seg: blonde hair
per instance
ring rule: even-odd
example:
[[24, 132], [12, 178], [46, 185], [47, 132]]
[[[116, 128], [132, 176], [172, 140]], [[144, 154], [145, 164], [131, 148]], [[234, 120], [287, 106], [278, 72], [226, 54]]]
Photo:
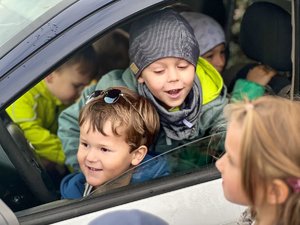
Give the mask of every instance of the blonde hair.
[[[84, 106], [80, 111], [79, 120], [79, 125], [82, 126], [85, 122], [89, 122], [89, 129], [100, 132], [104, 135], [106, 135], [103, 129], [105, 123], [109, 120], [112, 124], [112, 131], [115, 135], [120, 136], [125, 135], [125, 140], [131, 147], [132, 151], [142, 145], [149, 147], [152, 143], [159, 130], [160, 126], [159, 116], [154, 106], [149, 100], [142, 96], [141, 96], [129, 89], [124, 87], [116, 87], [110, 89], [119, 89], [125, 97], [126, 99], [122, 96], [114, 103], [110, 104], [105, 102], [101, 96], [97, 97]], [[122, 133], [117, 132], [119, 127], [122, 127]]]
[[[251, 102], [246, 100], [243, 102], [231, 104], [225, 107], [224, 113], [229, 122], [233, 121], [239, 123], [242, 129], [241, 155], [242, 185], [253, 207], [254, 205], [257, 185], [261, 185], [265, 192], [268, 183], [277, 178], [285, 181], [289, 178], [296, 178], [300, 179], [300, 140], [299, 136], [300, 132], [300, 102], [293, 101], [279, 97], [269, 96], [264, 96]], [[300, 209], [300, 193], [295, 191], [290, 186], [290, 190], [288, 198], [284, 204], [278, 206], [278, 211], [276, 221], [283, 225], [300, 225], [300, 219], [299, 215]]]

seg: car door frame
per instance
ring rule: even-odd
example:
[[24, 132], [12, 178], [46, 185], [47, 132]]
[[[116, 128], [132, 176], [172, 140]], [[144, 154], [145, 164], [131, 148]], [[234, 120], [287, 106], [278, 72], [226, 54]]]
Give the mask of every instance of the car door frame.
[[[51, 206], [51, 204], [22, 211], [16, 214], [21, 224], [47, 224], [52, 223], [82, 215], [106, 208], [111, 207], [147, 197], [149, 197], [197, 184], [219, 178], [219, 173], [214, 169], [207, 174], [199, 172], [188, 174], [179, 178], [170, 177], [168, 181], [157, 181], [150, 184], [145, 190], [143, 186], [136, 187], [129, 190], [123, 190], [126, 192], [120, 192], [118, 197], [118, 192], [113, 192], [105, 196], [99, 196], [94, 198], [86, 199], [82, 201], [76, 201], [66, 204], [65, 201], [59, 201]], [[33, 74], [46, 74], [51, 67], [52, 63], [58, 63], [61, 59], [65, 58], [75, 50], [79, 49], [85, 44], [87, 39], [91, 42], [95, 39], [101, 29], [105, 30], [117, 24], [118, 18], [111, 22], [103, 15], [101, 16], [94, 12], [93, 19], [103, 19], [103, 24], [98, 27], [94, 21], [91, 25], [96, 31], [85, 35], [84, 38], [80, 38], [71, 42], [69, 46], [63, 46], [64, 41], [71, 37], [85, 25], [89, 24], [90, 20], [86, 20], [69, 29], [75, 29], [67, 35], [61, 34], [60, 38], [56, 38], [49, 43], [44, 48], [22, 61], [19, 67], [14, 70], [7, 73], [4, 78], [8, 81], [10, 76], [15, 76], [31, 69], [34, 69], [34, 61], [31, 57], [43, 57], [49, 50], [51, 57], [44, 65], [35, 69]], [[299, 94], [299, 69], [300, 57], [299, 40], [295, 37], [299, 37], [299, 27], [293, 26], [294, 37], [293, 46], [293, 69], [295, 86], [294, 87], [295, 94]], [[300, 0], [292, 0], [294, 17], [295, 24], [299, 24]], [[117, 9], [122, 11], [126, 4], [130, 4], [131, 0], [120, 1], [117, 7], [112, 6], [105, 9], [107, 13], [117, 12]], [[10, 92], [3, 98], [1, 98], [1, 109], [5, 108], [8, 104], [17, 98]], [[141, 5], [121, 14], [119, 18], [123, 18], [136, 13], [142, 9]], [[36, 79], [35, 75], [28, 75], [23, 91], [33, 84]], [[0, 83], [0, 88], [4, 88], [9, 83], [5, 81]], [[63, 50], [55, 52], [60, 46]], [[154, 1], [148, 0], [149, 5]], [[7, 91], [11, 85], [5, 88]], [[156, 1], [159, 3], [165, 2], [163, 1]], [[58, 47], [54, 46], [58, 43]]]

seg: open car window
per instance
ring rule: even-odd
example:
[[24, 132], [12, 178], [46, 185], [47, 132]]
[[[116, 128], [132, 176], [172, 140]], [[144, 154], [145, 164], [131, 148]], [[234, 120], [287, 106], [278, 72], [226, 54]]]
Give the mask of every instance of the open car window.
[[197, 139], [188, 143], [175, 148], [158, 155], [151, 155], [151, 151], [145, 158], [143, 162], [137, 166], [130, 169], [120, 176], [102, 185], [92, 192], [93, 196], [99, 193], [104, 193], [107, 191], [126, 185], [126, 180], [131, 179], [130, 185], [162, 178], [168, 176], [173, 176], [184, 175], [191, 172], [197, 171], [214, 166], [215, 161], [224, 153], [224, 148], [225, 132], [218, 132], [202, 138]]

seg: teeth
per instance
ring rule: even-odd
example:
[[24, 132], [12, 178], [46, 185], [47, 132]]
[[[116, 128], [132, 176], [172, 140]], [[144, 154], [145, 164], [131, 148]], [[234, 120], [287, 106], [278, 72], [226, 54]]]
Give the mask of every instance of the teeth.
[[179, 90], [177, 89], [175, 90], [170, 90], [169, 93], [171, 94], [175, 94], [179, 92]]
[[91, 168], [93, 167], [88, 167], [89, 170], [94, 171], [99, 171], [101, 169]]

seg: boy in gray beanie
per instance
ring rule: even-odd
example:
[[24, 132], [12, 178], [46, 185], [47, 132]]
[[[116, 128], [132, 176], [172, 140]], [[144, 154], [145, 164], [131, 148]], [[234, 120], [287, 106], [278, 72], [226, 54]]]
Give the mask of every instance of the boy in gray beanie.
[[[68, 108], [60, 115], [59, 122], [60, 126], [58, 134], [62, 141], [66, 156], [66, 163], [72, 166], [74, 170], [78, 169], [78, 163], [76, 159], [76, 153], [78, 148], [79, 128], [77, 123], [78, 113], [80, 109], [85, 103], [87, 96], [96, 89], [102, 90], [115, 86], [126, 86], [151, 100], [159, 113], [161, 124], [161, 130], [156, 140], [150, 148], [150, 152], [161, 153], [215, 131], [225, 130], [224, 118], [222, 114], [223, 108], [227, 103], [226, 88], [220, 75], [211, 64], [199, 56], [199, 48], [192, 29], [186, 20], [178, 13], [170, 9], [164, 9], [142, 18], [133, 23], [130, 32], [130, 43], [129, 54], [131, 63], [129, 68], [125, 71], [115, 70], [103, 76], [99, 82], [85, 91], [80, 101]], [[184, 159], [195, 164], [195, 166], [200, 166], [208, 162], [206, 156], [193, 155]]]

